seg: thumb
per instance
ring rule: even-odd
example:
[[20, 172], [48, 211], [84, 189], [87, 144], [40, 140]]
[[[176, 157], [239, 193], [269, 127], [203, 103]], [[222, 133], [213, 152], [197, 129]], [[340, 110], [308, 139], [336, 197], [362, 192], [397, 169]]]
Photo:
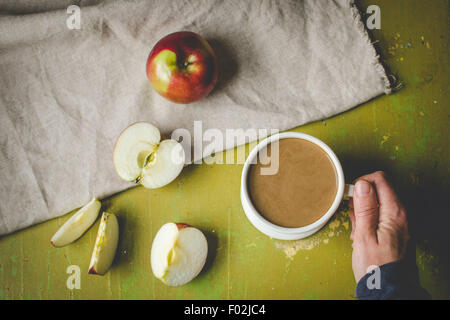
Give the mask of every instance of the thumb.
[[367, 181], [360, 179], [355, 183], [355, 190], [353, 198], [354, 211], [356, 228], [355, 233], [355, 238], [364, 238], [377, 241], [377, 229], [379, 213], [377, 197], [374, 187]]

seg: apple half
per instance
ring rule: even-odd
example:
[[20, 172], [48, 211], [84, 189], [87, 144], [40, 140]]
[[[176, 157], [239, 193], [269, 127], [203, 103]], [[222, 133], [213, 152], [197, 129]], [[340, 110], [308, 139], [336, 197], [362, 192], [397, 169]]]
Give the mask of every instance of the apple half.
[[181, 173], [185, 160], [185, 154], [182, 145], [175, 140], [169, 139], [161, 141], [161, 136], [159, 130], [151, 124], [146, 122], [138, 122], [125, 129], [120, 135], [114, 147], [113, 158], [115, 168], [119, 176], [126, 181], [133, 181], [141, 184], [145, 187], [151, 189], [162, 187], [170, 183]]
[[104, 275], [108, 270], [112, 264], [117, 249], [119, 236], [119, 227], [116, 215], [104, 212], [101, 219], [91, 259], [88, 273], [93, 274]]
[[84, 206], [79, 210], [69, 219], [61, 226], [51, 239], [51, 244], [56, 247], [62, 247], [69, 244], [73, 242], [82, 236], [89, 227], [94, 223], [98, 216], [101, 206], [101, 202], [94, 197], [89, 203]]
[[189, 282], [199, 274], [205, 264], [208, 250], [207, 240], [203, 233], [199, 230], [186, 224], [178, 223], [166, 223], [158, 231], [153, 241], [151, 252], [151, 265], [154, 275], [164, 283], [170, 286], [180, 286]]

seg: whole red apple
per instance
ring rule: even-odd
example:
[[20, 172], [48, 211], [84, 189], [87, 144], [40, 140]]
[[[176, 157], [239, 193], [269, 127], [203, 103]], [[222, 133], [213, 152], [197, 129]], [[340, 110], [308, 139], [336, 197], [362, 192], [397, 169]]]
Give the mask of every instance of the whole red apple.
[[152, 86], [160, 95], [176, 103], [190, 103], [201, 99], [208, 95], [214, 87], [217, 81], [218, 75], [218, 64], [216, 56], [213, 50], [206, 40], [196, 33], [184, 31], [170, 34], [158, 41], [151, 51], [148, 58], [146, 67], [147, 75]]

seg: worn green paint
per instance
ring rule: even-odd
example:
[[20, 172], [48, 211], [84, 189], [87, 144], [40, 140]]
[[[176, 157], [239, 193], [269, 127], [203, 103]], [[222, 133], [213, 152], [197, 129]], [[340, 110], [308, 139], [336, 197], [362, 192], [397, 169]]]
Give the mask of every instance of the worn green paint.
[[[174, 183], [159, 190], [147, 190], [140, 187], [122, 193], [103, 201], [102, 209], [117, 214], [121, 229], [119, 248], [112, 270], [103, 277], [86, 274], [99, 221], [78, 241], [64, 248], [54, 249], [48, 240], [69, 215], [0, 238], [0, 299], [265, 299], [353, 299], [355, 284], [351, 268], [351, 246], [348, 210], [344, 205], [327, 226], [312, 237], [294, 242], [273, 240], [258, 232], [246, 219], [241, 207], [239, 193], [241, 165], [203, 165], [188, 166]], [[448, 81], [449, 73], [448, 0], [425, 1], [415, 0], [366, 0], [361, 2], [361, 9], [375, 3], [381, 7], [382, 29], [373, 31], [372, 36], [379, 41], [382, 58], [403, 85], [401, 90], [389, 96], [383, 96], [335, 117], [303, 126], [294, 130], [312, 134], [327, 142], [341, 159], [347, 180], [378, 169], [387, 170], [405, 203], [415, 210], [410, 210], [410, 227], [416, 246], [417, 263], [422, 284], [436, 298], [450, 298], [448, 234], [450, 218], [447, 213], [446, 198], [449, 188], [449, 102]], [[180, 288], [167, 287], [152, 276], [149, 261], [151, 243], [157, 229], [167, 221], [183, 221], [198, 227], [205, 232], [211, 247], [205, 269], [196, 280]], [[72, 263], [81, 267], [81, 290], [68, 291], [66, 269]]]

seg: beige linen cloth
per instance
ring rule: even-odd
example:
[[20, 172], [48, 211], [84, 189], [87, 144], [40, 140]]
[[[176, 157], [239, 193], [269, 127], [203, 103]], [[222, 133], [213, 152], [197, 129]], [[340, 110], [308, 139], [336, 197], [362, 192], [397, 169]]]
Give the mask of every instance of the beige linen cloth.
[[[148, 121], [158, 126], [164, 135], [178, 128], [193, 130], [194, 120], [202, 121], [203, 130], [215, 127], [222, 131], [228, 128], [271, 128], [283, 130], [340, 113], [390, 90], [389, 82], [367, 35], [358, 11], [351, 0], [244, 1], [200, 0], [83, 1], [76, 2], [81, 8], [81, 30], [70, 30], [65, 23], [70, 15], [66, 10], [73, 1], [59, 0], [0, 1], [0, 234], [5, 234], [61, 215], [86, 203], [94, 196], [101, 198], [133, 186], [120, 179], [113, 168], [112, 155], [115, 140], [124, 128], [135, 121]], [[170, 33], [182, 30], [198, 32], [211, 43], [219, 58], [221, 71], [218, 87], [205, 100], [188, 105], [178, 105], [165, 100], [155, 93], [147, 80], [145, 69], [148, 53], [157, 40]]]

